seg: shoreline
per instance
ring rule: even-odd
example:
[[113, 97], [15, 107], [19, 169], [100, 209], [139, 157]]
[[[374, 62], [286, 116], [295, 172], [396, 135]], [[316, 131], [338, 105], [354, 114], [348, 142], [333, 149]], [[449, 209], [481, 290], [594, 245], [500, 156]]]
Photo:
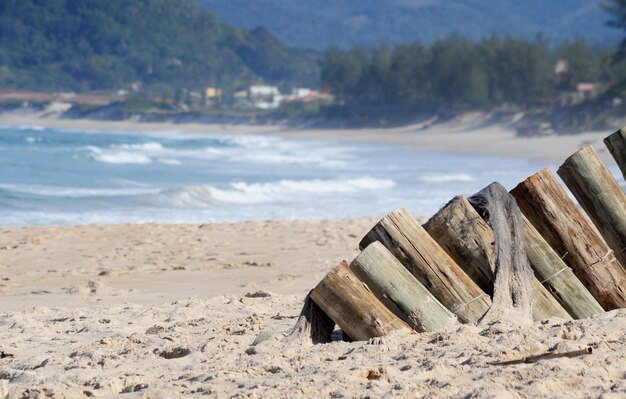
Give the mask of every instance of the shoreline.
[[35, 125], [47, 128], [87, 130], [105, 130], [139, 132], [144, 131], [177, 131], [191, 133], [236, 134], [253, 134], [270, 135], [290, 139], [303, 139], [320, 140], [349, 143], [383, 144], [420, 150], [473, 155], [519, 158], [554, 164], [559, 164], [584, 145], [593, 145], [605, 162], [612, 162], [612, 158], [601, 141], [613, 131], [599, 131], [576, 134], [526, 138], [517, 136], [515, 131], [503, 125], [494, 124], [486, 125], [487, 115], [479, 112], [465, 114], [446, 122], [432, 125], [427, 129], [421, 124], [392, 128], [338, 129], [314, 129], [294, 128], [277, 125], [227, 125], [192, 123], [164, 123], [138, 122], [130, 120], [118, 121], [106, 121], [82, 119], [61, 119], [50, 117], [42, 117], [36, 113], [9, 112], [0, 115], [0, 125]]
[[[587, 319], [566, 321], [556, 318], [521, 326], [506, 322], [453, 326], [439, 331], [419, 334], [392, 334], [376, 340], [353, 342], [337, 341], [317, 346], [305, 341], [287, 342], [280, 337], [294, 326], [307, 293], [342, 259], [350, 261], [359, 253], [358, 242], [379, 219], [364, 217], [345, 219], [259, 221], [195, 224], [94, 224], [67, 226], [0, 227], [0, 397], [103, 397], [160, 398], [198, 396], [219, 397], [440, 397], [515, 398], [569, 395], [575, 398], [603, 395], [606, 399], [626, 394], [626, 310], [616, 310]], [[378, 142], [440, 151], [460, 149], [465, 140], [499, 140], [487, 150], [508, 157], [502, 130], [464, 130], [458, 127], [429, 140], [414, 127], [384, 130], [386, 137], [379, 137], [381, 130], [337, 131], [285, 131], [275, 127], [216, 127], [216, 133], [243, 133], [341, 141]], [[139, 124], [80, 121], [72, 125], [59, 120], [55, 127], [84, 129], [208, 131], [212, 125]], [[519, 359], [548, 352], [567, 352], [591, 347], [594, 353], [584, 357], [543, 360], [534, 364], [495, 367], [492, 362]], [[548, 159], [562, 163], [562, 151]], [[463, 152], [486, 150], [477, 144]], [[573, 147], [580, 140], [565, 137]], [[269, 338], [255, 346], [258, 336]], [[41, 124], [32, 119], [20, 124]]]

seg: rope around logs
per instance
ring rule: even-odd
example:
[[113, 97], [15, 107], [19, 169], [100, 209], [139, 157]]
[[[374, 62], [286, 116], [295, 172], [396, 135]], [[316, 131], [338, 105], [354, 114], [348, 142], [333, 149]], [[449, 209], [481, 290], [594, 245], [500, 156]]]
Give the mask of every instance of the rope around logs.
[[[503, 320], [515, 323], [523, 323], [532, 322], [532, 311], [531, 306], [533, 273], [524, 250], [524, 230], [521, 212], [514, 199], [502, 185], [496, 182], [467, 199], [493, 230], [495, 241], [495, 252], [489, 255], [489, 265], [495, 277], [494, 287], [491, 306], [478, 322], [478, 325], [499, 320]], [[330, 342], [335, 323], [314, 303], [309, 294], [306, 298], [302, 311], [293, 329], [286, 335], [285, 340], [292, 343], [299, 342], [319, 343]], [[467, 302], [458, 305], [457, 310], [489, 294], [483, 294], [473, 298]]]
[[570, 271], [571, 269], [571, 268], [566, 266], [548, 277], [540, 282], [542, 284], [546, 283], [547, 282], [553, 278], [559, 275], [563, 272], [569, 269]]

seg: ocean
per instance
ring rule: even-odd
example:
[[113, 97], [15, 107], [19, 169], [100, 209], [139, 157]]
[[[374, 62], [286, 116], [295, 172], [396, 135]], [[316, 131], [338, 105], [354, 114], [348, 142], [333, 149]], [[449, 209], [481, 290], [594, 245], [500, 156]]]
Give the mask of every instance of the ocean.
[[493, 181], [499, 181], [509, 189], [545, 165], [529, 160], [423, 151], [383, 145], [348, 144], [325, 141], [297, 140], [261, 135], [167, 132], [79, 131], [42, 128], [38, 126], [0, 126], [0, 226], [50, 225], [67, 225], [93, 223], [191, 223], [346, 217], [383, 215], [398, 207], [406, 207], [416, 215], [427, 215], [435, 212], [455, 195], [474, 193]]

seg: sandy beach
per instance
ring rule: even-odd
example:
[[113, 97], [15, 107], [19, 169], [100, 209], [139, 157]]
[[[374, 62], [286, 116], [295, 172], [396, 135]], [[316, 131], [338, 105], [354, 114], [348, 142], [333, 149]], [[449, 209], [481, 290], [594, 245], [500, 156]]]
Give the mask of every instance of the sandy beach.
[[[357, 243], [381, 215], [364, 218], [325, 220], [269, 221], [192, 225], [138, 224], [0, 228], [0, 398], [136, 397], [141, 398], [210, 397], [226, 398], [369, 397], [531, 398], [535, 397], [602, 398], [626, 397], [626, 310], [616, 310], [587, 320], [567, 321], [555, 319], [521, 326], [497, 322], [481, 327], [466, 325], [432, 333], [398, 334], [368, 342], [336, 342], [320, 345], [281, 339], [294, 324], [306, 293], [340, 260], [350, 261], [358, 252]], [[583, 144], [594, 144], [598, 150], [608, 131], [580, 135], [525, 139], [502, 127], [481, 127], [480, 115], [421, 131], [417, 126], [383, 130], [291, 131], [281, 127], [236, 127], [31, 119], [18, 115], [3, 116], [0, 124], [32, 124], [52, 127], [101, 130], [171, 130], [240, 132], [346, 141], [379, 142], [432, 150], [531, 158], [557, 165]], [[594, 353], [582, 357], [545, 360], [532, 364], [497, 366], [490, 363], [521, 358], [546, 352], [579, 350], [590, 347]], [[253, 343], [259, 335], [270, 338], [253, 347]]]
[[[0, 228], [1, 293], [0, 328], [0, 397], [16, 398], [27, 397], [117, 397], [168, 398], [185, 396], [234, 397], [477, 397], [481, 398], [586, 397], [618, 398], [626, 394], [626, 311], [620, 309], [592, 319], [576, 321], [549, 320], [522, 327], [498, 322], [481, 328], [468, 325], [434, 333], [400, 334], [369, 342], [337, 342], [321, 345], [280, 340], [294, 324], [306, 294], [339, 259], [349, 259], [357, 253], [356, 242], [376, 220], [367, 218], [349, 220], [258, 222], [200, 225], [93, 225], [72, 227]], [[545, 360], [535, 364], [496, 367], [492, 362], [526, 357], [551, 350], [566, 351], [593, 347], [593, 354], [578, 358]], [[275, 337], [256, 346], [251, 346], [259, 334]]]
[[124, 121], [112, 121], [59, 119], [55, 117], [43, 117], [31, 112], [13, 112], [0, 115], [0, 125], [35, 125], [52, 128], [84, 130], [153, 131], [178, 131], [200, 133], [204, 132], [226, 134], [263, 134], [291, 138], [300, 138], [347, 142], [391, 144], [415, 149], [462, 153], [468, 154], [526, 158], [554, 164], [559, 164], [583, 145], [594, 145], [605, 162], [611, 159], [601, 140], [613, 131], [601, 131], [570, 135], [559, 135], [539, 137], [518, 137], [515, 131], [502, 125], [487, 123], [490, 115], [478, 112], [463, 114], [451, 120], [431, 125], [427, 128], [422, 124], [411, 125], [395, 128], [341, 129], [295, 129], [283, 126], [219, 125], [188, 123], [183, 124], [165, 123], [142, 123], [128, 120]]

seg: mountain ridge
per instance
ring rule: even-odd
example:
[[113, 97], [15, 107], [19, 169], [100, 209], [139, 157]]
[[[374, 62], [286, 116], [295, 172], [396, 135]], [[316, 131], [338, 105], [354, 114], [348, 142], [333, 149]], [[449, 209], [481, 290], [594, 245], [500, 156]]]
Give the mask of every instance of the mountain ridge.
[[235, 26], [248, 29], [258, 26], [265, 26], [275, 35], [292, 46], [319, 49], [336, 46], [345, 48], [360, 45], [396, 44], [415, 41], [430, 44], [438, 39], [456, 35], [476, 40], [492, 35], [507, 35], [531, 39], [541, 33], [551, 43], [582, 37], [593, 43], [605, 45], [616, 43], [621, 36], [620, 32], [604, 25], [610, 17], [600, 6], [603, 0], [527, 0], [523, 2], [512, 0], [447, 0], [390, 0], [382, 2], [378, 0], [310, 0], [306, 2], [295, 2], [288, 0], [256, 0], [252, 2], [245, 0], [196, 0], [221, 17], [225, 21]]
[[43, 91], [67, 90], [82, 91], [120, 89], [134, 82], [155, 87], [155, 94], [174, 96], [174, 89], [215, 86], [234, 88], [261, 81], [270, 83], [315, 84], [319, 78], [316, 62], [316, 54], [288, 47], [264, 28], [247, 31], [231, 27], [221, 22], [216, 15], [190, 0], [1, 0], [0, 5], [0, 86], [33, 89]]

